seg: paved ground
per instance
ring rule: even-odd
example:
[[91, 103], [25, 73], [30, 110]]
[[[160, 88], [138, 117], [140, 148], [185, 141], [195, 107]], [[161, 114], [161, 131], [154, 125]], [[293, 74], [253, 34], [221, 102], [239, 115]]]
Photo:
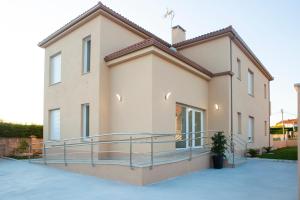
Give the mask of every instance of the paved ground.
[[297, 180], [296, 163], [289, 163], [259, 160], [249, 160], [248, 163], [234, 169], [227, 169], [217, 170], [209, 169], [168, 180], [156, 184], [145, 186], [135, 186], [109, 181], [56, 169], [41, 165], [31, 164], [25, 161], [17, 161], [0, 159], [0, 199], [11, 200], [22, 200], [20, 199], [41, 200], [47, 199], [56, 200], [77, 199], [94, 200], [104, 200], [108, 199], [119, 200], [141, 200], [158, 199], [187, 200], [193, 199], [202, 200], [251, 200], [264, 200], [268, 199], [277, 200], [297, 200]]

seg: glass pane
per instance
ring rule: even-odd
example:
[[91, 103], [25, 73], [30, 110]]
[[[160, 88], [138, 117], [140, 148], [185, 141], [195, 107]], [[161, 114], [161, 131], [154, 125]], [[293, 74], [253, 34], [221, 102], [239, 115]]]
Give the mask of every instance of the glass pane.
[[60, 140], [60, 110], [58, 109], [56, 110], [54, 110], [50, 111], [50, 139], [53, 140]]
[[86, 105], [86, 114], [85, 112], [86, 116], [86, 135], [88, 138], [89, 134], [89, 105]]
[[176, 148], [186, 148], [186, 135], [184, 134], [186, 131], [186, 108], [179, 105], [176, 105], [176, 138], [175, 136], [176, 142]]
[[201, 124], [201, 113], [196, 111], [195, 114], [195, 146], [200, 146], [201, 144], [201, 129], [202, 131]]
[[83, 54], [83, 72], [85, 73], [90, 72], [90, 62], [91, 46], [91, 42], [90, 38], [86, 38], [85, 40], [84, 38], [83, 45], [84, 45], [83, 50], [84, 51]]
[[58, 54], [56, 55], [52, 57], [51, 56], [50, 63], [50, 84], [52, 84], [57, 83], [61, 81], [61, 54]]
[[189, 138], [189, 143], [188, 141], [189, 146], [192, 146], [193, 142], [193, 138], [192, 140], [194, 134], [193, 129], [193, 122], [192, 115], [193, 113], [191, 109], [188, 109], [188, 126], [189, 126], [188, 130]]

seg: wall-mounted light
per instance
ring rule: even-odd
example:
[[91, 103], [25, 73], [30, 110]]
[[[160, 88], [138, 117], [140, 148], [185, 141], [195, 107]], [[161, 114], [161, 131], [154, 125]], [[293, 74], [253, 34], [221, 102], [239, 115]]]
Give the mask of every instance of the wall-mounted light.
[[119, 102], [122, 102], [122, 96], [120, 94], [116, 94], [116, 98], [117, 98]]
[[216, 110], [219, 110], [220, 108], [221, 107], [217, 104], [214, 105], [214, 106]]
[[168, 92], [165, 96], [165, 100], [168, 100], [172, 93], [170, 92]]

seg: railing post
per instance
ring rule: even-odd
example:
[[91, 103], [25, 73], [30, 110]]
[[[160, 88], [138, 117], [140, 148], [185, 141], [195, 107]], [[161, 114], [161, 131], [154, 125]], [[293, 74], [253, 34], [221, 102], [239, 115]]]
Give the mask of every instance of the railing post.
[[129, 161], [131, 170], [132, 168], [133, 170], [132, 159], [132, 136], [130, 136], [130, 153], [129, 157], [130, 155], [129, 159], [131, 159]]
[[63, 144], [64, 146], [63, 152], [64, 150], [64, 162], [65, 166], [67, 166], [66, 153], [66, 142], [65, 139]]
[[153, 167], [153, 152], [154, 154], [153, 149], [153, 136], [151, 136], [151, 164], [150, 169], [154, 168]]
[[94, 162], [93, 153], [93, 149], [94, 143], [93, 145], [94, 141], [92, 137], [90, 140], [91, 148], [91, 164], [94, 168]]
[[189, 133], [189, 161], [193, 160], [192, 159], [192, 133], [193, 132]]
[[46, 165], [47, 164], [46, 155], [46, 147], [44, 142], [43, 144], [43, 156], [44, 164]]

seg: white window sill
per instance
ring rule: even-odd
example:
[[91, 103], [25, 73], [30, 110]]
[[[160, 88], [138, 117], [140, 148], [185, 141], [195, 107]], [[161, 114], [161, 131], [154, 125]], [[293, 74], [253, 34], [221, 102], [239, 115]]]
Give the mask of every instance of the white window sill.
[[59, 85], [58, 84], [62, 83], [61, 80], [60, 82], [56, 82], [56, 83], [49, 84], [49, 88], [51, 86]]

